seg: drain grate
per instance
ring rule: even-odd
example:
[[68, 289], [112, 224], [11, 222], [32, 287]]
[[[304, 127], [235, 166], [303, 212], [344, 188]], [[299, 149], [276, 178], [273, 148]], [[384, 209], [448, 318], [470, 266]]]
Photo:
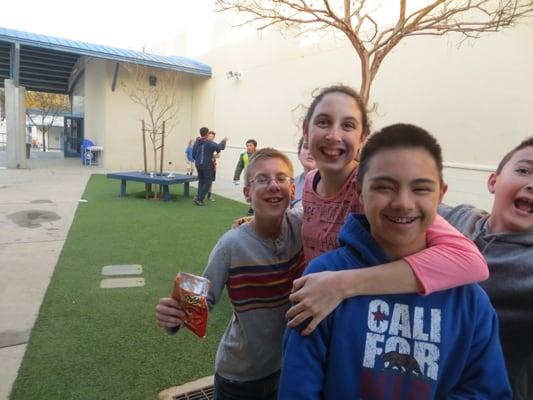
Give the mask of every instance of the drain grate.
[[204, 388], [197, 390], [192, 391], [188, 393], [181, 394], [171, 398], [174, 400], [212, 400], [213, 398], [214, 388], [215, 387], [211, 386], [210, 387]]
[[158, 395], [158, 400], [212, 400], [214, 393], [214, 375], [205, 377], [177, 386], [168, 388], [160, 392]]

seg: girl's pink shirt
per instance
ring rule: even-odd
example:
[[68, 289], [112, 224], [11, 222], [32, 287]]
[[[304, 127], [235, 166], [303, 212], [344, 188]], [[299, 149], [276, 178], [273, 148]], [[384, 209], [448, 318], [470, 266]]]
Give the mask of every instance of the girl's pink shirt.
[[[486, 280], [489, 275], [487, 263], [473, 242], [465, 237], [441, 217], [437, 216], [432, 226], [427, 232], [427, 239], [428, 247], [422, 251], [404, 258], [410, 266], [423, 287], [423, 295], [467, 284]], [[341, 228], [350, 213], [362, 213], [363, 209], [356, 192], [356, 186], [357, 168], [355, 168], [341, 189], [333, 196], [326, 198], [317, 194], [313, 187], [313, 182], [319, 170], [313, 170], [306, 175], [302, 198], [304, 211], [303, 215], [302, 236], [305, 260], [309, 261], [321, 254], [339, 247], [337, 238]]]

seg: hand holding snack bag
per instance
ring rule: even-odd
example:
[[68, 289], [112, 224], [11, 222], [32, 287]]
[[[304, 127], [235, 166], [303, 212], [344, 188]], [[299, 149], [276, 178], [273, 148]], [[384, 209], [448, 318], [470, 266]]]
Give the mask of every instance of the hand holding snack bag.
[[207, 297], [210, 283], [208, 279], [187, 273], [179, 272], [176, 277], [171, 297], [180, 303], [180, 305], [185, 313], [184, 325], [200, 338], [205, 339], [208, 314]]

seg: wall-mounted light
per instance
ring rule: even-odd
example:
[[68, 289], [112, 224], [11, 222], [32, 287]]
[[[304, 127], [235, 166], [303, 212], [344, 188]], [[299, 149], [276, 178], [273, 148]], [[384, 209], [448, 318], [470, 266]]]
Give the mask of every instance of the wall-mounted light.
[[238, 70], [236, 71], [227, 71], [226, 74], [226, 78], [229, 79], [241, 80], [243, 78], [243, 74], [242, 70]]

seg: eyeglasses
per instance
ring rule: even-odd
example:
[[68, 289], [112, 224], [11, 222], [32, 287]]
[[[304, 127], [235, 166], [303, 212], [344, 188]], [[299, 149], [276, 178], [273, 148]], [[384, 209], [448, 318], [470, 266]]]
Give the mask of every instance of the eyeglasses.
[[254, 183], [259, 186], [268, 187], [269, 185], [272, 181], [276, 181], [277, 184], [281, 186], [283, 185], [287, 185], [294, 182], [294, 179], [288, 176], [284, 175], [280, 175], [278, 176], [273, 178], [265, 176], [259, 176], [254, 179], [250, 180], [249, 183], [250, 184]]

